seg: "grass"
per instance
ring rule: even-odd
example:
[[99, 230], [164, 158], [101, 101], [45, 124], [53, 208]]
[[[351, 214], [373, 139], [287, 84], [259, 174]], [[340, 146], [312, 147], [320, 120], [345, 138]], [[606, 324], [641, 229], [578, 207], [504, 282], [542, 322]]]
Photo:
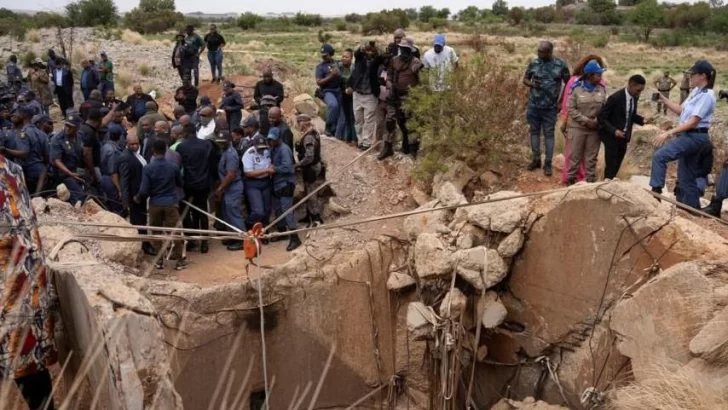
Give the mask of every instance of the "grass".
[[140, 45], [146, 42], [146, 39], [140, 34], [131, 30], [125, 29], [121, 35], [121, 40], [128, 43], [135, 45]]
[[118, 91], [117, 92], [118, 95], [124, 95], [124, 91], [128, 92], [130, 87], [132, 84], [133, 78], [132, 74], [128, 71], [123, 69], [118, 69], [120, 70], [116, 70], [114, 77], [115, 85]]
[[40, 32], [36, 29], [31, 29], [26, 35], [26, 39], [32, 43], [39, 43], [41, 40]]
[[138, 66], [138, 70], [140, 74], [141, 75], [145, 77], [149, 76], [151, 72], [151, 70], [148, 64], [144, 63], [143, 63]]

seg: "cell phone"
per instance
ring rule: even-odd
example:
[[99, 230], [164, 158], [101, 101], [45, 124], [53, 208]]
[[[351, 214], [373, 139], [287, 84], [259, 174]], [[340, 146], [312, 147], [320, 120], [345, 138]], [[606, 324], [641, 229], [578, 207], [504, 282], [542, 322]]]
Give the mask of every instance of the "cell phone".
[[651, 100], [654, 102], [656, 102], [660, 100], [660, 93], [656, 92], [652, 94], [652, 96]]

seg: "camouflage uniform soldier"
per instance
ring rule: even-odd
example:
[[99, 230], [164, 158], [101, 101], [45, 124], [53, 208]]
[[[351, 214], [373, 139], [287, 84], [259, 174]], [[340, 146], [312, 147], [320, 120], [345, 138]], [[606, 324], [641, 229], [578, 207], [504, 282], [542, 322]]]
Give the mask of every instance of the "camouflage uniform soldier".
[[[678, 84], [675, 80], [670, 77], [669, 72], [665, 72], [663, 77], [662, 77], [655, 82], [655, 85], [657, 89], [665, 98], [669, 99], [670, 91]], [[658, 115], [661, 111], [666, 115], [668, 106], [658, 101], [657, 106], [657, 111]]]
[[[321, 180], [325, 180], [325, 166], [322, 161], [320, 136], [311, 122], [311, 118], [306, 115], [298, 115], [297, 122], [302, 135], [301, 139], [296, 145], [296, 152], [299, 161], [295, 168], [301, 168], [303, 178], [305, 194], [307, 195], [317, 189], [321, 184]], [[321, 205], [318, 199], [318, 195], [314, 195], [306, 201], [306, 206], [308, 226], [314, 226], [324, 224], [321, 215]]]
[[680, 104], [682, 104], [688, 97], [690, 93], [690, 84], [691, 86], [690, 79], [690, 73], [685, 72], [687, 73], [683, 73], [683, 77], [680, 86]]
[[530, 88], [527, 117], [530, 127], [530, 137], [533, 158], [527, 169], [532, 171], [541, 167], [540, 135], [543, 129], [545, 144], [545, 161], [543, 169], [546, 176], [552, 176], [552, 161], [554, 146], [554, 137], [557, 109], [561, 94], [562, 85], [567, 83], [571, 77], [567, 63], [560, 59], [553, 57], [553, 43], [543, 40], [538, 46], [538, 57], [529, 64], [524, 75], [523, 83]]

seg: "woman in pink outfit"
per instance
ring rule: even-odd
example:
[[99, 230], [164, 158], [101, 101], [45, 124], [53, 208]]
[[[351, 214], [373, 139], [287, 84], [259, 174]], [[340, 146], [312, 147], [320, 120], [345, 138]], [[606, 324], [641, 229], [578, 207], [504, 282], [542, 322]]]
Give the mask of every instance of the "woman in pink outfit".
[[[601, 57], [594, 55], [589, 55], [582, 58], [574, 68], [572, 76], [564, 88], [564, 92], [561, 103], [561, 117], [562, 121], [560, 129], [566, 138], [567, 140], [564, 146], [564, 152], [565, 164], [562, 169], [561, 178], [562, 183], [566, 184], [568, 171], [569, 146], [568, 137], [566, 132], [567, 128], [569, 90], [571, 90], [573, 83], [579, 79], [583, 74], [583, 68], [590, 60], [595, 60], [599, 63], [601, 67], [605, 67], [603, 60]], [[585, 180], [585, 163], [582, 161], [577, 171], [576, 177], [578, 182]], [[602, 79], [601, 85], [606, 87], [606, 81]]]

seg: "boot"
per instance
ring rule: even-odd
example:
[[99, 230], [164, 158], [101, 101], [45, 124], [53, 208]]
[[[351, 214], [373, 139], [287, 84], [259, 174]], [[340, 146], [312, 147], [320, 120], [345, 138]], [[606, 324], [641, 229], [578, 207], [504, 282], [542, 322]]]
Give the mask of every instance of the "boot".
[[411, 146], [410, 153], [414, 160], [415, 159], [416, 159], [419, 151], [420, 145], [419, 141], [411, 144]]
[[142, 247], [143, 252], [148, 255], [152, 256], [156, 256], [157, 254], [157, 252], [152, 245], [148, 242], [143, 242]]
[[528, 172], [529, 171], [533, 171], [537, 169], [541, 168], [541, 162], [540, 158], [538, 159], [534, 158], [531, 162], [527, 167]]
[[553, 173], [552, 168], [552, 164], [550, 161], [546, 161], [543, 167], [543, 171], [545, 176], [549, 177], [552, 176]]
[[324, 224], [324, 222], [320, 215], [318, 214], [316, 215], [311, 215], [313, 216], [311, 218], [312, 222], [310, 226], [311, 227], [319, 226]]
[[204, 254], [208, 253], [209, 249], [208, 241], [201, 241], [200, 252]]
[[305, 217], [299, 220], [298, 221], [299, 224], [307, 225], [310, 224], [311, 220], [311, 216], [308, 210], [307, 209]]
[[717, 199], [714, 195], [711, 200], [709, 205], [700, 210], [704, 212], [715, 217], [720, 218], [722, 209], [722, 200]]
[[299, 234], [293, 234], [289, 235], [289, 243], [286, 249], [289, 252], [294, 250], [299, 247], [302, 243], [298, 235]]
[[393, 155], [394, 153], [393, 149], [392, 144], [391, 142], [385, 142], [383, 147], [378, 156], [377, 157], [378, 160], [383, 160]]
[[243, 249], [243, 242], [238, 240], [234, 241], [233, 241], [225, 248], [229, 251], [239, 251]]

